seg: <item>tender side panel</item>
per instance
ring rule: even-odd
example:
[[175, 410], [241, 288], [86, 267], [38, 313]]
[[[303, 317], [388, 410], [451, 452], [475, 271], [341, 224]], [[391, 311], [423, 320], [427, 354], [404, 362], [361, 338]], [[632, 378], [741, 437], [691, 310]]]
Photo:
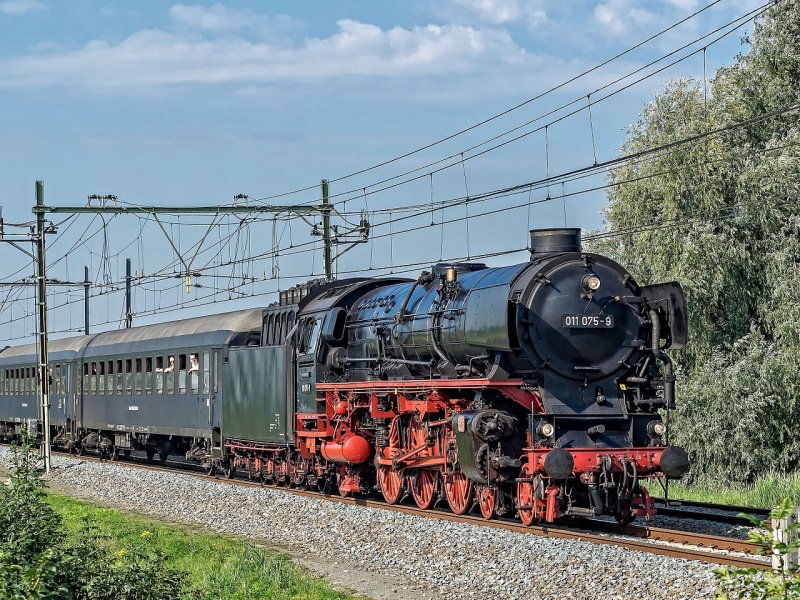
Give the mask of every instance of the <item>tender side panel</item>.
[[268, 346], [264, 347], [243, 347], [230, 350], [228, 362], [223, 366], [224, 376], [223, 434], [227, 439], [283, 444], [288, 442], [291, 436], [291, 422], [286, 410], [289, 401], [287, 374], [289, 370], [291, 356], [288, 348], [284, 346]]

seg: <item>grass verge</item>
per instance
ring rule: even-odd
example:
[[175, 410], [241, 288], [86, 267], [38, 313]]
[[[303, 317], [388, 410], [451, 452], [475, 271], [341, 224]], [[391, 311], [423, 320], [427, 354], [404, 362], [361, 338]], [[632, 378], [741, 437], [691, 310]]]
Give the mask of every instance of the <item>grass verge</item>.
[[284, 555], [269, 551], [243, 540], [211, 534], [176, 525], [160, 523], [141, 517], [128, 515], [116, 510], [99, 507], [68, 497], [52, 494], [48, 500], [63, 519], [69, 534], [73, 536], [89, 523], [122, 547], [135, 545], [141, 542], [143, 535], [167, 556], [167, 565], [188, 573], [191, 591], [185, 598], [206, 600], [217, 599], [243, 600], [257, 598], [281, 600], [352, 600], [353, 596], [336, 590], [322, 579], [311, 575]]
[[688, 485], [678, 482], [670, 482], [669, 495], [671, 499], [678, 499], [771, 509], [787, 498], [795, 505], [800, 505], [800, 471], [788, 474], [776, 473], [769, 473], [760, 477], [751, 485], [726, 484], [702, 481]]

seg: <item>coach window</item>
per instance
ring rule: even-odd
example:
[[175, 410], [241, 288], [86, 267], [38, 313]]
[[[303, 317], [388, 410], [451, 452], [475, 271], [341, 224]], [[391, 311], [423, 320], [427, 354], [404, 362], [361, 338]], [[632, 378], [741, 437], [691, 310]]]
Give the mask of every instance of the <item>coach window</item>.
[[186, 381], [187, 359], [187, 354], [179, 354], [178, 357], [178, 374], [177, 389], [176, 393], [183, 394], [186, 392]]
[[164, 371], [164, 356], [157, 356], [155, 359], [155, 374], [154, 372], [155, 381], [154, 386], [156, 394], [162, 394], [163, 392], [165, 376]]
[[124, 385], [124, 375], [123, 362], [120, 358], [114, 362], [116, 362], [114, 375], [115, 381], [115, 388], [117, 395], [121, 395], [123, 393]]
[[99, 395], [104, 395], [105, 393], [106, 374], [105, 371], [105, 361], [99, 361], [99, 369], [98, 376], [99, 374], [97, 389]]
[[153, 358], [149, 356], [145, 358], [145, 374], [144, 389], [147, 394], [152, 394], [153, 390]]
[[106, 361], [106, 394], [111, 395], [115, 394], [116, 389], [115, 384], [116, 384], [114, 372], [114, 362], [114, 360]]
[[164, 368], [164, 394], [174, 394], [175, 392], [176, 367], [175, 362], [175, 355], [168, 355], [166, 359], [166, 365]]
[[143, 374], [142, 365], [142, 357], [135, 358], [135, 373], [134, 377], [135, 391], [136, 394], [141, 394], [143, 386], [142, 383]]
[[97, 366], [96, 362], [91, 362], [89, 368], [90, 369], [89, 374], [89, 385], [90, 393], [95, 394], [97, 391]]
[[131, 394], [133, 389], [133, 363], [132, 359], [125, 359], [124, 388], [124, 394]]
[[191, 393], [199, 393], [200, 369], [200, 361], [198, 353], [191, 353], [189, 356], [188, 372], [189, 382], [189, 386]]
[[202, 355], [202, 361], [201, 365], [203, 374], [201, 384], [202, 386], [201, 393], [207, 393], [210, 388], [210, 367], [209, 352], [204, 352]]

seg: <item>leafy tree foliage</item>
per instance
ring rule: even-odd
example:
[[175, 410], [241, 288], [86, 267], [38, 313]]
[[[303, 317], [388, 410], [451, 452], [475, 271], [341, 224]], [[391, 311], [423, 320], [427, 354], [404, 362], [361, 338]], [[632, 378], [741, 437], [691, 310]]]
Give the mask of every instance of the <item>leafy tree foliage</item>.
[[[679, 408], [672, 417], [673, 441], [686, 446], [693, 460], [692, 475], [747, 481], [768, 470], [792, 470], [800, 467], [800, 437], [795, 426], [800, 420], [800, 126], [800, 112], [795, 110], [627, 163], [610, 175], [609, 204], [605, 213], [607, 229], [623, 233], [595, 243], [595, 250], [613, 255], [632, 270], [640, 284], [677, 280], [683, 285], [689, 302], [690, 347], [674, 355], [680, 371]], [[755, 27], [747, 52], [740, 55], [732, 66], [719, 69], [709, 84], [683, 79], [669, 84], [645, 107], [621, 151], [626, 155], [744, 121], [800, 103], [800, 0], [784, 0], [773, 7]]]
[[760, 554], [781, 558], [780, 566], [771, 570], [725, 567], [715, 569], [715, 574], [721, 585], [718, 594], [718, 600], [800, 600], [800, 579], [798, 569], [793, 567], [787, 567], [788, 561], [784, 560], [798, 551], [797, 540], [800, 524], [793, 523], [784, 529], [789, 542], [777, 541], [771, 529], [773, 524], [782, 520], [789, 521], [798, 509], [788, 499], [784, 500], [772, 510], [768, 518], [762, 521], [751, 515], [739, 515], [746, 517], [754, 527], [748, 535], [748, 541], [758, 546]]
[[60, 517], [47, 502], [44, 482], [37, 466], [38, 457], [27, 436], [23, 436], [22, 443], [13, 447], [13, 467], [9, 485], [0, 485], [0, 586], [2, 597], [11, 600], [48, 600], [52, 599], [101, 600], [112, 598], [119, 600], [169, 600], [182, 597], [186, 591], [186, 574], [166, 566], [164, 554], [151, 547], [149, 532], [144, 532], [139, 543], [128, 547], [119, 547], [112, 540], [102, 536], [88, 524], [71, 544], [66, 543], [66, 532]]

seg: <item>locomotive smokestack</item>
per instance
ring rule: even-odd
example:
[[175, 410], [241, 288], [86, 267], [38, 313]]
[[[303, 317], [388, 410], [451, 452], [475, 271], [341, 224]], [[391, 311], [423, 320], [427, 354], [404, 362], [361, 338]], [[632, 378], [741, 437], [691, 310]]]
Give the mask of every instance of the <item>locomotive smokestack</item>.
[[551, 253], [574, 252], [581, 252], [581, 228], [547, 228], [545, 229], [536, 229], [530, 230], [530, 250], [532, 259], [539, 255]]

